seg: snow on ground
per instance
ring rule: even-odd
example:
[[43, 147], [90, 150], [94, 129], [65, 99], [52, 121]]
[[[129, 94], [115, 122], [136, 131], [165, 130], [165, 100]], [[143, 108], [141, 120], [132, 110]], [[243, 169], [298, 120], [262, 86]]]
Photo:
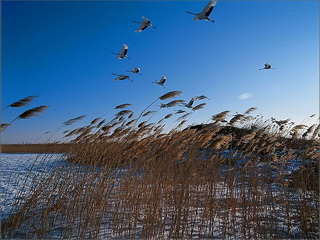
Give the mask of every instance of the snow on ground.
[[[259, 232], [269, 231], [275, 226], [271, 225], [277, 223], [276, 230], [284, 239], [286, 235], [299, 237], [301, 233], [301, 227], [299, 207], [301, 201], [308, 201], [308, 198], [315, 199], [312, 192], [306, 194], [302, 197], [300, 193], [297, 189], [290, 189], [284, 192], [286, 188], [277, 183], [273, 183], [259, 186], [256, 190], [261, 192], [260, 196], [263, 204], [257, 205], [256, 211], [261, 219], [259, 220], [260, 226], [254, 225], [255, 220], [250, 221], [250, 209], [244, 209], [239, 205], [236, 199], [240, 199], [244, 191], [250, 191], [245, 183], [238, 184], [236, 181], [231, 190], [226, 182], [221, 182], [215, 185], [215, 194], [211, 196], [214, 203], [213, 208], [217, 213], [213, 218], [205, 220], [204, 216], [207, 214], [208, 208], [205, 207], [205, 199], [201, 200], [194, 205], [190, 204], [181, 209], [181, 218], [186, 214], [185, 224], [188, 238], [218, 238], [229, 236], [233, 239], [240, 239], [244, 236], [243, 229], [246, 228], [248, 232], [244, 234], [248, 238], [256, 238], [253, 234], [253, 229], [259, 228]], [[16, 195], [19, 193], [23, 194], [29, 191], [32, 179], [40, 174], [43, 176], [49, 175], [56, 164], [67, 164], [62, 154], [2, 154], [1, 159], [1, 218], [5, 217], [14, 209], [15, 203], [20, 198]], [[98, 237], [101, 239], [114, 239], [141, 238], [147, 231], [143, 223], [147, 221], [148, 213], [145, 211], [151, 208], [148, 203], [144, 203], [139, 206], [141, 210], [138, 218], [138, 222], [133, 223], [130, 214], [130, 209], [117, 210], [116, 215], [122, 217], [121, 227], [116, 230], [113, 229], [114, 203], [124, 201], [116, 198], [119, 190], [119, 185], [115, 182], [115, 192], [113, 192], [108, 200], [110, 207], [106, 213], [102, 213], [102, 217]], [[172, 219], [177, 218], [177, 209], [173, 205], [163, 202], [162, 224], [154, 228], [159, 230], [160, 235], [155, 235], [156, 238], [174, 238], [176, 233], [172, 226]], [[57, 221], [48, 237], [53, 238], [62, 238], [66, 228], [71, 227], [75, 240], [79, 233], [77, 227], [71, 226], [64, 226]], [[188, 193], [196, 197], [211, 186], [201, 185], [189, 186]], [[287, 174], [298, 168], [299, 162], [295, 161], [289, 161], [287, 166], [275, 166]], [[268, 204], [263, 198], [265, 194], [270, 194], [270, 190], [274, 200], [272, 204]], [[115, 174], [118, 181], [120, 176], [125, 175], [126, 169], [118, 169]], [[318, 231], [318, 222], [313, 222], [315, 230], [312, 236], [315, 237], [319, 236]], [[283, 207], [290, 206], [290, 213], [291, 225], [288, 227], [288, 216], [284, 215], [289, 211]], [[312, 209], [318, 209], [318, 204], [311, 201], [307, 204]], [[221, 169], [222, 177], [231, 169], [228, 167]], [[235, 199], [235, 205], [231, 210], [229, 205], [231, 199]], [[262, 163], [258, 165], [260, 169], [264, 169], [266, 164]], [[317, 219], [317, 211], [314, 211], [314, 219]], [[282, 205], [283, 201], [288, 201], [286, 205]], [[248, 217], [248, 223], [242, 222]], [[136, 224], [133, 229], [132, 224]], [[64, 216], [60, 216], [62, 220]], [[244, 227], [244, 224], [249, 224]]]
[[1, 186], [0, 200], [1, 212], [1, 220], [11, 211], [14, 206], [16, 201], [19, 200], [19, 194], [23, 194], [27, 193], [30, 188], [32, 181], [34, 177], [42, 175], [43, 177], [49, 174], [55, 165], [62, 161], [63, 154], [1, 154], [1, 174], [0, 178]]

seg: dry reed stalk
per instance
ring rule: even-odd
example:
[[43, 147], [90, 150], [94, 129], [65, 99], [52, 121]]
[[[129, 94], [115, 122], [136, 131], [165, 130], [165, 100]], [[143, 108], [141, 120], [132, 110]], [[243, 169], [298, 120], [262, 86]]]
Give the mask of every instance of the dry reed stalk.
[[117, 106], [113, 109], [119, 109], [126, 108], [132, 105], [130, 104], [122, 104]]
[[101, 118], [100, 117], [98, 118], [94, 118], [96, 119], [92, 120], [90, 124], [93, 125], [98, 122]]
[[235, 123], [239, 121], [245, 117], [245, 115], [241, 114], [236, 114], [229, 122], [229, 124], [233, 125]]
[[116, 114], [116, 117], [120, 117], [124, 115], [127, 115], [133, 112], [130, 110], [123, 110], [119, 112]]
[[203, 108], [206, 104], [207, 103], [204, 103], [200, 104], [192, 108], [193, 111], [195, 111]]
[[79, 116], [75, 118], [70, 119], [64, 122], [63, 125], [70, 126], [68, 125], [72, 125], [76, 122], [86, 117], [86, 115], [83, 115]]
[[13, 103], [9, 105], [3, 109], [2, 110], [2, 111], [9, 107], [22, 107], [27, 105], [35, 99], [33, 98], [40, 97], [36, 95], [34, 96], [28, 96]]
[[1, 124], [0, 125], [0, 132], [4, 131], [7, 127], [11, 126], [11, 124], [5, 123]]
[[167, 119], [173, 116], [175, 114], [168, 114], [163, 118], [166, 119]]
[[186, 102], [183, 100], [174, 100], [166, 104], [161, 104], [161, 106], [159, 107], [164, 108], [172, 107], [176, 106], [181, 103]]
[[19, 119], [25, 119], [29, 118], [33, 116], [37, 116], [37, 114], [42, 112], [47, 108], [50, 106], [38, 106], [40, 107], [36, 107], [28, 110], [24, 112], [17, 117]]
[[221, 112], [217, 114], [212, 116], [212, 120], [217, 121], [221, 121], [225, 120], [225, 119], [230, 111], [225, 111]]
[[145, 113], [141, 116], [144, 117], [156, 112], [157, 111], [149, 111]]
[[183, 93], [180, 91], [172, 91], [170, 92], [169, 92], [165, 94], [158, 98], [161, 100], [167, 100], [171, 98], [175, 97]]
[[257, 107], [252, 107], [248, 109], [243, 113], [245, 114], [249, 114], [253, 111], [257, 110]]

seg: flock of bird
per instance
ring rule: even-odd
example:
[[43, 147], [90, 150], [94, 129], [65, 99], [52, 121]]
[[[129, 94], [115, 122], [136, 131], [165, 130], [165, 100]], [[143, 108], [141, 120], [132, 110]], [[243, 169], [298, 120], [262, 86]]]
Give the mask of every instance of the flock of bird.
[[[194, 20], [204, 20], [212, 22], [216, 22], [214, 20], [210, 19], [210, 15], [214, 8], [217, 2], [217, 0], [210, 0], [210, 1], [204, 8], [201, 12], [197, 13], [186, 11], [185, 12], [189, 14], [195, 15]], [[147, 18], [143, 16], [141, 22], [137, 21], [132, 21], [133, 23], [137, 23], [141, 25], [134, 31], [138, 33], [143, 31], [149, 27], [151, 28], [158, 29], [152, 25], [150, 19]], [[116, 53], [112, 52], [111, 54], [117, 55], [118, 60], [119, 59], [124, 59], [126, 58], [131, 60], [131, 58], [127, 55], [128, 53], [128, 46], [127, 44], [123, 44], [123, 46], [120, 52]], [[193, 108], [192, 104], [196, 101], [194, 100], [199, 100], [208, 99], [208, 97], [201, 95], [202, 96], [197, 96], [192, 98], [188, 103], [182, 103], [181, 105], [188, 108]], [[117, 74], [113, 73], [112, 75], [113, 75], [118, 77], [114, 79], [115, 81], [126, 80], [133, 82], [130, 78], [130, 76], [125, 74]], [[167, 79], [167, 77], [166, 76], [162, 76], [162, 78], [158, 81], [151, 82], [157, 84], [163, 87]], [[141, 75], [140, 73], [141, 69], [137, 67], [126, 71], [135, 74]], [[272, 68], [270, 64], [266, 63], [264, 64], [264, 68], [258, 69], [259, 70], [265, 70], [274, 69], [276, 68]], [[178, 110], [177, 114], [179, 111], [184, 112], [186, 112], [182, 110]]]

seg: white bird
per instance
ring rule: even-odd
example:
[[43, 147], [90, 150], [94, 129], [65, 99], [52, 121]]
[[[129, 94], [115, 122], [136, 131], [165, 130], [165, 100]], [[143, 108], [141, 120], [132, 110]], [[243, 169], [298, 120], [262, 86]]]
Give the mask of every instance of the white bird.
[[141, 22], [133, 21], [131, 21], [135, 23], [139, 23], [141, 24], [137, 30], [134, 32], [141, 32], [147, 28], [147, 27], [151, 27], [155, 29], [157, 28], [153, 26], [148, 18], [144, 17], [142, 17], [143, 21]]
[[134, 68], [131, 70], [126, 72], [130, 72], [141, 75], [139, 72], [140, 72], [140, 68]]
[[154, 83], [159, 84], [157, 85], [163, 86], [166, 81], [166, 76], [164, 76], [158, 81], [152, 83]]
[[272, 68], [270, 64], [266, 63], [265, 62], [265, 67], [261, 69], [258, 70], [266, 70], [271, 69], [275, 69], [277, 68]]
[[187, 103], [182, 103], [182, 105], [188, 108], [194, 108], [192, 106], [194, 102], [195, 99], [193, 98], [186, 104]]
[[130, 78], [130, 76], [125, 75], [113, 74], [111, 75], [119, 76], [115, 79], [114, 80], [114, 81], [125, 80], [131, 80], [129, 81], [133, 82]]
[[127, 44], [123, 44], [123, 47], [120, 53], [113, 53], [111, 54], [118, 55], [118, 59], [121, 59], [126, 58], [131, 59], [131, 58], [127, 56], [128, 49], [128, 45]]
[[189, 14], [195, 15], [194, 20], [205, 20], [213, 22], [215, 22], [209, 18], [209, 16], [211, 13], [217, 2], [217, 0], [210, 0], [210, 1], [203, 10], [199, 13], [194, 13], [186, 11], [185, 12]]
[[195, 99], [197, 100], [201, 100], [206, 99], [210, 100], [207, 96], [203, 95], [199, 96], [196, 96]]

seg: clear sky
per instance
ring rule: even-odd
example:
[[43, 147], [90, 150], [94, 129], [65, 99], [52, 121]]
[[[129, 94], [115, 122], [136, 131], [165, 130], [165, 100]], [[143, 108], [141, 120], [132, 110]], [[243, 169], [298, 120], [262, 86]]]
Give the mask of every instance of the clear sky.
[[[32, 2], [10, 1], [2, 1], [2, 84], [2, 108], [20, 99], [30, 95], [41, 95], [29, 105], [21, 108], [8, 108], [2, 112], [2, 123], [7, 123], [29, 108], [44, 105], [51, 106], [37, 117], [24, 120], [18, 120], [2, 134], [2, 143], [14, 143], [33, 142], [48, 131], [53, 131], [66, 120], [82, 115], [88, 115], [75, 126], [87, 124], [119, 104], [130, 103], [137, 114], [158, 97], [169, 91], [178, 90], [184, 92], [178, 99], [188, 100], [197, 95], [207, 95], [210, 99], [205, 108], [195, 112], [190, 116], [188, 124], [207, 122], [211, 116], [221, 111], [230, 110], [231, 114], [240, 113], [253, 106], [259, 109], [253, 114], [261, 114], [268, 118], [284, 119], [289, 118], [298, 123], [310, 115], [319, 113], [319, 1], [226, 1], [220, 0], [210, 16], [215, 22], [195, 21], [185, 11], [200, 12], [209, 1], [36, 1]], [[135, 67], [141, 67], [141, 76], [133, 75], [132, 81], [113, 81], [112, 73], [122, 74]], [[149, 28], [139, 34], [134, 31], [139, 25], [131, 21], [140, 21], [142, 16], [148, 17], [157, 29]], [[129, 46], [128, 55], [133, 60], [125, 59], [119, 60], [109, 52], [119, 52], [125, 42]], [[150, 82], [160, 79], [163, 75], [167, 76], [166, 89]], [[162, 110], [153, 118], [156, 121], [174, 109], [184, 109], [176, 107], [169, 110]], [[258, 69], [264, 67], [264, 63], [269, 63], [277, 69], [260, 71]], [[117, 111], [112, 111], [104, 117], [110, 119]], [[160, 101], [149, 110], [157, 110]], [[315, 118], [307, 123], [315, 123]]]

